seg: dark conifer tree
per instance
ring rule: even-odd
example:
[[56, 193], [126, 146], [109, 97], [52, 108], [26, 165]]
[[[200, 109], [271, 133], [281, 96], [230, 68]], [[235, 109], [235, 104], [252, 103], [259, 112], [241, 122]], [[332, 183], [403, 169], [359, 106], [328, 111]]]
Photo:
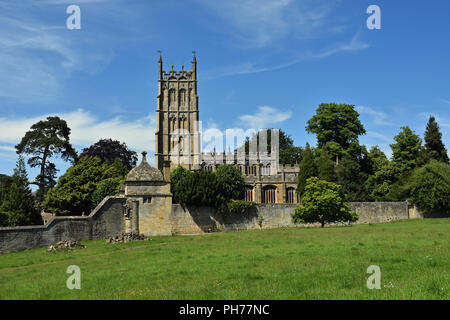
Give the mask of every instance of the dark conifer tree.
[[302, 156], [302, 159], [299, 166], [298, 187], [297, 191], [299, 195], [302, 195], [306, 186], [306, 182], [308, 178], [312, 177], [317, 176], [317, 171], [314, 163], [313, 154], [311, 149], [308, 143], [307, 143]]
[[438, 123], [436, 121], [434, 116], [430, 116], [429, 120], [427, 124], [425, 133], [424, 137], [425, 143], [425, 150], [428, 158], [436, 160], [440, 162], [449, 163], [449, 158], [446, 149], [442, 140], [442, 134], [440, 131]]

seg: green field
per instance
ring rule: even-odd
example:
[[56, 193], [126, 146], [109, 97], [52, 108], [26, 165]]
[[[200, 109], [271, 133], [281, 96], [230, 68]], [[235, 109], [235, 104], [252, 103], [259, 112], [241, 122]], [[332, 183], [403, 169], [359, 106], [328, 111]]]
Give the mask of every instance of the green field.
[[[446, 299], [450, 299], [450, 219], [426, 219], [371, 225], [362, 225], [347, 227], [279, 229], [217, 233], [193, 236], [155, 237], [150, 241], [121, 244], [106, 244], [104, 240], [82, 242], [87, 248], [64, 252], [47, 252], [45, 248], [0, 255], [0, 299]], [[81, 270], [81, 290], [69, 290], [66, 286], [68, 265], [78, 265]], [[381, 269], [381, 290], [369, 290], [366, 286], [368, 275], [365, 270], [371, 265], [378, 265]]]

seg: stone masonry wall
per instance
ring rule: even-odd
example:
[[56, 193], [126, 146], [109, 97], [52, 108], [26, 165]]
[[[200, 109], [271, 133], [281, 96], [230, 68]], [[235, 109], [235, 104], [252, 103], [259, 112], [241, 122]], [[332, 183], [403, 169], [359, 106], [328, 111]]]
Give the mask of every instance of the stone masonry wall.
[[116, 197], [106, 197], [89, 216], [57, 216], [50, 219], [45, 225], [39, 226], [31, 226], [0, 228], [0, 252], [14, 251], [41, 247], [50, 245], [62, 240], [71, 239], [79, 240], [92, 239], [100, 239], [120, 234], [124, 229], [123, 208], [126, 198]]
[[[172, 234], [191, 234], [216, 231], [222, 231], [239, 230], [263, 228], [303, 227], [314, 226], [319, 224], [309, 225], [299, 224], [297, 225], [292, 222], [292, 215], [294, 212], [297, 204], [258, 204], [254, 209], [241, 215], [230, 217], [224, 217], [220, 214], [216, 213], [213, 208], [188, 206], [184, 207], [180, 205], [173, 205], [172, 216], [170, 217], [172, 225]], [[360, 202], [358, 203], [348, 203], [352, 210], [359, 214], [359, 219], [355, 224], [378, 223], [409, 219], [409, 206], [407, 202]]]
[[[142, 219], [139, 219], [139, 229], [142, 233], [150, 235], [195, 234], [208, 232], [253, 229], [262, 228], [307, 227], [312, 225], [297, 225], [292, 222], [292, 215], [297, 204], [259, 204], [253, 209], [243, 214], [224, 217], [216, 212], [213, 208], [192, 206], [186, 207], [176, 204], [152, 206], [140, 203]], [[20, 250], [47, 246], [61, 240], [72, 239], [78, 240], [107, 238], [127, 231], [126, 225], [127, 221], [124, 215], [124, 206], [127, 201], [127, 197], [106, 197], [89, 216], [81, 217], [53, 217], [46, 225], [5, 228], [0, 228], [0, 252]], [[416, 209], [412, 209], [408, 202], [376, 203], [369, 202], [365, 203], [349, 203], [350, 207], [359, 214], [359, 223], [378, 223], [424, 217]], [[155, 217], [150, 225], [144, 225], [146, 215]], [[157, 221], [161, 221], [161, 225], [156, 228], [152, 225]]]

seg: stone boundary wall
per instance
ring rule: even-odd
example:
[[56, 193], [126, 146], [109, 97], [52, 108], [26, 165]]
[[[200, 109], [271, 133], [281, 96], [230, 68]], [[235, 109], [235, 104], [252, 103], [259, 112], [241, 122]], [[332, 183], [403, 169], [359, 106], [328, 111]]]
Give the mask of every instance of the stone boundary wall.
[[[264, 228], [306, 227], [319, 226], [321, 224], [294, 224], [292, 221], [292, 215], [299, 204], [257, 204], [254, 209], [241, 215], [237, 215], [230, 217], [216, 213], [214, 208], [189, 206], [174, 205], [171, 218], [172, 228], [172, 234], [193, 234], [206, 232], [240, 230]], [[359, 220], [354, 224], [380, 223], [413, 218], [422, 218], [423, 216], [414, 208], [416, 216], [410, 217], [410, 205], [406, 202], [357, 202], [348, 204], [359, 216]]]
[[94, 239], [101, 239], [120, 234], [124, 230], [123, 207], [127, 199], [123, 197], [106, 197], [89, 216], [57, 216], [53, 217], [44, 225], [0, 228], [0, 252], [4, 252], [15, 251], [46, 246], [50, 245], [62, 240], [73, 239], [77, 240]]
[[[127, 197], [106, 197], [89, 216], [57, 216], [50, 219], [46, 225], [4, 228], [0, 228], [0, 252], [7, 252], [47, 246], [62, 240], [73, 239], [77, 240], [96, 239], [102, 239], [118, 235], [127, 230], [127, 222], [124, 213]], [[305, 227], [316, 226], [320, 224], [301, 224], [297, 225], [292, 222], [292, 216], [297, 204], [258, 204], [251, 210], [239, 215], [223, 216], [212, 208], [191, 206], [185, 207], [174, 203], [171, 210], [164, 219], [168, 228], [167, 235], [184, 234], [195, 234], [218, 231], [225, 231], [268, 228]], [[425, 217], [418, 209], [405, 202], [363, 202], [348, 204], [360, 216], [356, 224], [373, 223], [379, 223]], [[152, 229], [144, 235], [152, 234]]]

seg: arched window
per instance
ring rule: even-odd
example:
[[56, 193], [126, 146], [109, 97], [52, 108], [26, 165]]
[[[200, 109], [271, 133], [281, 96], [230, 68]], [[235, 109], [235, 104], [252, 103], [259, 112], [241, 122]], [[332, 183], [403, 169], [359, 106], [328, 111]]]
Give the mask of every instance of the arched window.
[[174, 89], [170, 89], [169, 92], [169, 106], [175, 105], [175, 91]]
[[277, 190], [276, 186], [270, 185], [263, 187], [262, 192], [262, 203], [276, 203], [276, 198]]
[[253, 192], [254, 194], [254, 188], [251, 186], [246, 186], [245, 199], [245, 201], [254, 201]]
[[298, 203], [298, 201], [297, 190], [293, 187], [288, 187], [286, 190], [286, 197], [287, 203]]
[[179, 92], [179, 96], [180, 106], [185, 106], [186, 104], [186, 90], [182, 89]]

